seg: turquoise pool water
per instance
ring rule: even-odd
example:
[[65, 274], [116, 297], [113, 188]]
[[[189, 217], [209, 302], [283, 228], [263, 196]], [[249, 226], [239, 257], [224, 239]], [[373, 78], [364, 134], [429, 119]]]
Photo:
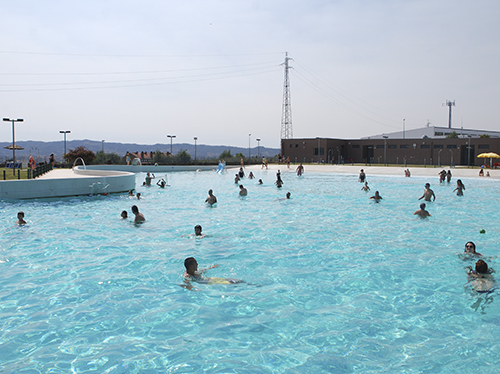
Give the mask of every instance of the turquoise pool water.
[[[484, 296], [471, 291], [466, 285], [465, 267], [474, 261], [458, 259], [466, 241], [473, 240], [492, 268], [500, 268], [498, 257], [498, 182], [484, 179], [465, 179], [465, 197], [454, 196], [455, 177], [450, 185], [438, 183], [438, 178], [367, 176], [372, 192], [364, 193], [356, 175], [315, 174], [307, 173], [300, 178], [291, 173], [283, 173], [284, 187], [279, 191], [274, 185], [275, 171], [256, 171], [256, 177], [264, 179], [264, 185], [244, 179], [249, 196], [240, 199], [233, 171], [222, 175], [211, 172], [168, 174], [169, 188], [140, 187], [145, 175], [137, 175], [137, 190], [145, 197], [139, 201], [124, 195], [101, 196], [54, 200], [1, 202], [0, 293], [0, 373], [418, 373], [497, 372], [500, 362], [500, 312], [498, 291]], [[208, 271], [208, 276], [244, 279], [247, 283], [232, 285], [194, 284], [194, 292], [182, 287], [183, 260], [194, 255], [202, 268], [218, 263], [221, 267]], [[426, 181], [431, 183], [438, 199], [427, 207], [432, 216], [425, 221], [414, 216]], [[147, 220], [142, 226], [120, 219], [120, 212], [136, 204]], [[208, 208], [203, 203], [211, 187], [219, 201], [216, 207]], [[197, 240], [189, 236], [197, 223], [208, 236]], [[17, 211], [25, 211], [28, 226], [15, 226]], [[367, 198], [377, 189], [385, 200], [377, 204]], [[281, 200], [289, 190], [293, 199]]]

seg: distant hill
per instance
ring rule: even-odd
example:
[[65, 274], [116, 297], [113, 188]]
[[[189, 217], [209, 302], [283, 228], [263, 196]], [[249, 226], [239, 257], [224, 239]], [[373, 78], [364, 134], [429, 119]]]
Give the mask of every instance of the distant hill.
[[[67, 152], [80, 146], [83, 146], [95, 153], [100, 152], [104, 146], [104, 153], [115, 153], [123, 157], [127, 152], [154, 152], [158, 150], [162, 152], [170, 152], [170, 144], [161, 144], [143, 145], [132, 143], [122, 143], [104, 142], [88, 140], [68, 140], [66, 143]], [[39, 157], [41, 161], [48, 160], [49, 155], [54, 153], [56, 160], [60, 161], [64, 152], [64, 141], [59, 141], [48, 142], [30, 141], [22, 141], [16, 142], [16, 146], [20, 146], [25, 149], [16, 151], [16, 159], [21, 160], [27, 160], [30, 154], [35, 158]], [[217, 158], [224, 150], [230, 150], [233, 155], [240, 153], [248, 157], [248, 148], [229, 146], [214, 146], [201, 144], [197, 144], [196, 149], [196, 155], [197, 159], [212, 158]], [[195, 144], [177, 143], [172, 146], [173, 155], [177, 154], [181, 150], [186, 150], [194, 160], [195, 152]], [[0, 161], [12, 158], [12, 150], [3, 148], [12, 144], [12, 142], [0, 142]], [[259, 152], [261, 156], [269, 157], [274, 156], [280, 153], [280, 149], [276, 148], [268, 148], [260, 146]], [[252, 147], [250, 151], [252, 157], [257, 156], [258, 151], [257, 147]]]

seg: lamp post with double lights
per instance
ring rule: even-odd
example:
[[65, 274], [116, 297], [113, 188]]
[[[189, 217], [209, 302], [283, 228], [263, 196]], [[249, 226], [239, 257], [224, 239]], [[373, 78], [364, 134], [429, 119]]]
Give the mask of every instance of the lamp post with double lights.
[[102, 164], [104, 164], [104, 144], [105, 140], [102, 140]]
[[387, 163], [386, 159], [387, 151], [387, 138], [389, 137], [384, 135], [383, 137], [384, 139], [384, 164], [386, 167]]
[[258, 158], [260, 158], [260, 144], [261, 138], [257, 138], [256, 140], [258, 143]]
[[64, 151], [63, 160], [65, 160], [66, 152], [66, 134], [71, 133], [71, 131], [67, 130], [64, 131], [62, 130], [58, 132], [60, 132], [60, 133], [64, 134]]
[[15, 130], [14, 126], [15, 122], [22, 122], [25, 120], [23, 119], [17, 119], [3, 118], [3, 121], [10, 122], [12, 122], [12, 139], [13, 161], [13, 174], [15, 175], [16, 162], [15, 155]]
[[194, 136], [195, 146], [195, 155], [194, 159], [196, 162], [197, 156], [197, 139], [199, 138], [195, 137]]
[[167, 138], [168, 136], [171, 140], [171, 151], [170, 153], [172, 157], [173, 155], [173, 144], [172, 146], [173, 142], [173, 138], [177, 138], [176, 137], [175, 135], [167, 135]]
[[248, 146], [249, 153], [249, 157], [248, 155], [249, 161], [247, 162], [250, 162], [250, 154], [251, 156], [250, 149], [250, 140], [251, 134], [249, 134], [249, 148]]

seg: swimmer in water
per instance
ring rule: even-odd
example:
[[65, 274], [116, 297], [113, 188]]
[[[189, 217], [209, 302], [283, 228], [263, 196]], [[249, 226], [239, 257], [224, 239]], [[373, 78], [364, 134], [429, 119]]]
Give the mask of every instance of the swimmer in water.
[[469, 265], [467, 268], [467, 280], [471, 285], [473, 290], [479, 293], [489, 293], [493, 292], [496, 287], [496, 282], [492, 274], [495, 271], [491, 268], [489, 268], [486, 262], [480, 259], [475, 264], [475, 271]]
[[262, 179], [259, 179], [258, 184], [262, 185], [263, 183]]
[[478, 256], [482, 256], [482, 254], [476, 252], [476, 244], [471, 241], [470, 241], [465, 244], [464, 254], [466, 254]]
[[123, 210], [121, 213], [121, 217], [122, 219], [126, 219], [128, 218], [128, 214], [126, 210]]
[[202, 227], [201, 225], [197, 225], [194, 227], [195, 237], [198, 238], [204, 238], [205, 236], [205, 234], [202, 234]]
[[141, 193], [138, 192], [136, 196], [139, 201], [141, 198]]
[[23, 211], [19, 211], [21, 212], [18, 212], [17, 217], [18, 219], [16, 223], [19, 225], [24, 225], [28, 223], [24, 220], [25, 214]]
[[364, 185], [361, 189], [362, 190], [366, 192], [367, 192], [371, 189], [368, 187], [368, 183], [366, 181]]
[[383, 199], [379, 194], [379, 193], [380, 192], [376, 191], [374, 196], [370, 197], [371, 200], [372, 198], [375, 202], [379, 203], [378, 202]]
[[287, 192], [286, 197], [286, 199], [290, 199], [291, 197], [291, 193], [289, 192]]
[[240, 187], [239, 196], [247, 196], [247, 189], [243, 187], [245, 186], [241, 185], [240, 184], [239, 189]]
[[420, 200], [423, 198], [425, 199], [423, 200], [430, 202], [432, 197], [434, 198], [433, 200], [434, 202], [436, 198], [434, 193], [432, 189], [430, 188], [430, 184], [428, 183], [426, 183], [424, 193], [418, 200]]
[[158, 181], [157, 184], [160, 188], [165, 188], [166, 184], [166, 181], [163, 179], [162, 179]]
[[414, 215], [418, 215], [422, 218], [430, 217], [431, 216], [429, 212], [425, 209], [426, 205], [425, 203], [421, 203], [420, 205], [420, 209], [414, 212]]
[[143, 223], [145, 220], [145, 218], [143, 214], [139, 212], [138, 206], [134, 205], [132, 207], [132, 212], [135, 216], [134, 223]]
[[229, 284], [244, 283], [244, 281], [235, 279], [228, 278], [212, 277], [207, 277], [203, 275], [206, 271], [220, 267], [216, 264], [204, 269], [198, 270], [198, 263], [194, 257], [190, 257], [185, 259], [184, 263], [186, 270], [183, 276], [185, 284], [182, 286], [190, 290], [194, 289], [193, 288], [190, 282], [193, 281], [198, 283], [211, 284]]
[[211, 188], [208, 192], [209, 195], [205, 201], [205, 203], [209, 204], [211, 206], [217, 203], [217, 199], [215, 195], [213, 195], [213, 192]]
[[254, 179], [255, 178], [251, 170], [249, 174], [249, 179]]

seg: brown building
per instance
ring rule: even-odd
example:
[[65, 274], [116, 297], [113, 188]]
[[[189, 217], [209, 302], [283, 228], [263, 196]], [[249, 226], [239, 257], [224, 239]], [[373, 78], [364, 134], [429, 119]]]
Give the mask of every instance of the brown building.
[[411, 165], [431, 165], [435, 166], [450, 165], [475, 166], [490, 162], [475, 157], [479, 154], [493, 152], [500, 154], [500, 138], [470, 137], [460, 137], [458, 138], [428, 138], [406, 139], [385, 138], [344, 140], [344, 139], [319, 138], [281, 139], [281, 147], [282, 155], [289, 157], [292, 162], [335, 163], [363, 163]]

